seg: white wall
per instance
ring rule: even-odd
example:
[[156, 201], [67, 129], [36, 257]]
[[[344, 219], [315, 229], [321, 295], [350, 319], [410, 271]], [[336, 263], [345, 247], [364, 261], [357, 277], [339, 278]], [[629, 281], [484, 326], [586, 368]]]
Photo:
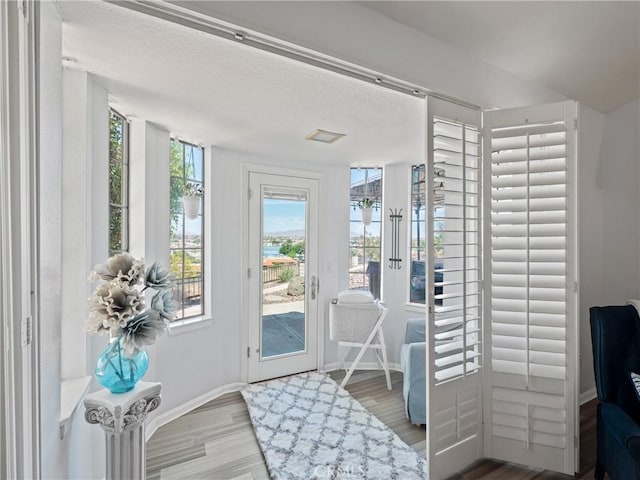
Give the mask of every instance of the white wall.
[[627, 299], [640, 297], [640, 220], [639, 216], [640, 192], [638, 185], [640, 170], [640, 149], [638, 141], [640, 134], [640, 102], [635, 101], [607, 114], [602, 114], [583, 106], [580, 110], [579, 133], [579, 159], [580, 271], [580, 349], [581, 353], [580, 392], [584, 399], [592, 398], [595, 393], [589, 311], [590, 306], [624, 304]]
[[639, 219], [638, 210], [640, 205], [638, 184], [640, 165], [639, 135], [640, 131], [639, 110], [639, 102], [635, 101], [607, 114], [603, 136], [600, 160], [602, 187], [604, 192], [603, 255], [603, 301], [608, 304], [619, 304], [630, 298], [636, 298], [640, 295], [639, 274]]
[[[129, 135], [129, 176], [130, 180], [129, 197], [129, 252], [137, 258], [143, 258], [147, 267], [155, 261], [159, 261], [167, 269], [169, 264], [169, 192], [168, 187], [170, 179], [169, 157], [170, 147], [170, 135], [168, 131], [143, 119], [134, 119], [130, 122]], [[157, 367], [155, 346], [148, 349], [151, 362], [145, 380], [157, 379], [156, 371]]]
[[107, 92], [97, 84], [93, 76], [83, 71], [66, 69], [63, 75], [64, 114], [63, 119], [62, 206], [62, 282], [65, 286], [61, 295], [62, 315], [61, 335], [63, 346], [61, 374], [63, 379], [85, 376], [88, 368], [86, 351], [87, 339], [83, 326], [88, 314], [87, 301], [93, 286], [87, 281], [88, 273], [93, 265], [103, 261], [107, 252], [108, 182], [99, 180], [107, 178], [108, 170], [108, 129]]
[[169, 252], [169, 193], [170, 171], [169, 159], [170, 145], [170, 135], [168, 131], [144, 120], [135, 119], [130, 122], [129, 142], [130, 182], [130, 224], [129, 241], [131, 254], [137, 257], [145, 258], [145, 263], [149, 265], [157, 260], [168, 266]]
[[40, 389], [41, 450], [43, 475], [62, 478], [66, 471], [65, 450], [58, 440], [58, 417], [60, 413], [60, 373], [61, 301], [61, 203], [62, 107], [61, 36], [61, 23], [52, 4], [42, 4], [40, 22], [40, 110], [39, 129], [40, 167], [40, 270], [41, 290], [41, 308], [43, 321], [40, 327], [40, 374], [41, 378]]
[[[102, 432], [84, 421], [81, 406], [65, 439], [59, 439], [60, 388], [64, 368], [69, 369], [70, 374], [85, 374], [84, 336], [82, 332], [82, 318], [63, 316], [62, 293], [71, 288], [76, 289], [78, 285], [68, 285], [62, 282], [63, 248], [63, 164], [62, 145], [63, 123], [63, 95], [61, 57], [61, 25], [54, 6], [49, 2], [42, 2], [40, 6], [40, 107], [39, 130], [40, 242], [41, 321], [40, 356], [40, 399], [41, 467], [42, 477], [47, 479], [98, 478], [103, 477], [104, 469], [93, 461], [94, 443]], [[61, 334], [64, 322], [72, 322], [72, 328], [78, 328], [78, 334], [71, 334], [66, 349], [61, 345]], [[72, 366], [64, 361], [74, 350], [82, 354], [74, 359], [78, 365]], [[86, 295], [75, 290], [76, 301], [85, 304]], [[77, 185], [79, 190], [85, 185], [83, 180]], [[74, 343], [79, 333], [81, 345]], [[87, 278], [83, 272], [83, 281]]]
[[600, 158], [605, 115], [580, 105], [579, 112], [578, 171], [579, 194], [578, 211], [579, 219], [579, 273], [580, 295], [579, 323], [580, 341], [580, 384], [579, 391], [581, 395], [593, 396], [595, 386], [593, 376], [593, 367], [589, 318], [589, 306], [602, 304], [603, 280], [603, 259], [602, 255], [604, 235], [603, 229], [604, 217], [604, 193], [602, 185]]
[[[94, 286], [87, 281], [88, 273], [96, 263], [103, 263], [108, 253], [108, 95], [96, 77], [83, 71], [65, 69], [62, 75], [62, 89], [63, 113], [62, 117], [61, 207], [61, 260], [60, 271], [63, 289], [59, 300], [62, 306], [60, 326], [60, 373], [58, 381], [62, 381], [92, 375], [96, 359], [107, 343], [106, 337], [88, 337], [84, 331], [84, 324], [88, 316], [87, 300]], [[104, 435], [101, 429], [85, 422], [83, 416], [84, 405], [79, 404], [64, 441], [68, 449], [65, 454], [70, 456], [84, 446], [91, 445], [90, 455], [86, 455], [81, 462], [71, 461], [66, 462], [65, 478], [94, 478], [104, 476]], [[97, 390], [99, 386], [94, 379], [91, 390]]]

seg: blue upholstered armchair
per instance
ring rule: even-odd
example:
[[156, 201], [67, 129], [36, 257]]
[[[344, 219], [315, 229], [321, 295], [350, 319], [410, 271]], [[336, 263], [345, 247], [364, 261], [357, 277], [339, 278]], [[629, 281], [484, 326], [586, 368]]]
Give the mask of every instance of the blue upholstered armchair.
[[601, 480], [606, 472], [612, 480], [640, 479], [640, 404], [630, 380], [630, 372], [640, 373], [640, 319], [634, 306], [591, 307], [590, 316], [595, 376], [598, 398], [600, 402], [597, 409], [597, 460], [595, 478]]
[[406, 414], [413, 424], [426, 424], [426, 362], [425, 321], [424, 317], [408, 319], [406, 325], [405, 342], [401, 350], [401, 364], [403, 372], [403, 391], [405, 402], [405, 408]]

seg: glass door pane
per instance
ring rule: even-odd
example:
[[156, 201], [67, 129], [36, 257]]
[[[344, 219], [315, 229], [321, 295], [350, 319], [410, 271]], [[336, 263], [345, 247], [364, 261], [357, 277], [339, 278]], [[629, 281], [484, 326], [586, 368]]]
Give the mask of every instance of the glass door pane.
[[305, 351], [306, 347], [305, 283], [305, 250], [307, 215], [307, 205], [306, 192], [302, 191], [298, 194], [290, 191], [286, 193], [262, 190], [262, 274], [261, 278], [262, 292], [261, 338], [261, 359]]

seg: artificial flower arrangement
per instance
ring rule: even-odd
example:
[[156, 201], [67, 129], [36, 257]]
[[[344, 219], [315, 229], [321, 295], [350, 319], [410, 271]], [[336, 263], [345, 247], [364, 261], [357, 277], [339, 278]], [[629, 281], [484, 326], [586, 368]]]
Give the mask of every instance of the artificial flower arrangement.
[[[177, 304], [172, 298], [172, 282], [168, 271], [159, 266], [158, 262], [154, 262], [145, 273], [143, 261], [136, 259], [128, 253], [118, 253], [109, 258], [105, 264], [95, 266], [90, 276], [89, 281], [103, 281], [95, 290], [89, 300], [90, 315], [86, 325], [86, 331], [90, 334], [102, 334], [109, 333], [111, 337], [122, 337], [127, 356], [133, 356], [140, 350], [154, 343], [156, 336], [168, 328], [169, 321], [175, 317]], [[151, 296], [150, 307], [146, 308], [143, 294], [149, 288], [156, 292]]]
[[[128, 253], [118, 253], [109, 258], [105, 264], [95, 266], [89, 277], [90, 282], [102, 280], [89, 299], [89, 316], [84, 329], [90, 334], [109, 334], [113, 341], [101, 356], [96, 367], [96, 375], [101, 383], [115, 394], [130, 390], [140, 378], [134, 381], [134, 376], [142, 377], [148, 365], [148, 358], [144, 349], [155, 342], [157, 336], [167, 330], [170, 322], [175, 316], [178, 304], [173, 300], [172, 281], [168, 272], [155, 261], [145, 272], [144, 261], [136, 259]], [[142, 360], [133, 360], [143, 355], [145, 365], [136, 365], [135, 361], [142, 364]], [[147, 308], [145, 301], [150, 304]], [[111, 383], [105, 384], [103, 380]]]

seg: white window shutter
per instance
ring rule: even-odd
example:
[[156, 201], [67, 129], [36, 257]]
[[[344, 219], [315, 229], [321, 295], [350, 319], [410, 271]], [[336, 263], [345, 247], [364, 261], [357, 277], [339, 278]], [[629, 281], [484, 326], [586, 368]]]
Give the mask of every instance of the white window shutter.
[[483, 126], [486, 195], [484, 200], [485, 282], [485, 344], [487, 362], [484, 373], [485, 454], [490, 457], [573, 474], [576, 468], [574, 455], [577, 409], [576, 375], [577, 323], [575, 282], [576, 278], [576, 213], [575, 130], [576, 104], [572, 101], [533, 107], [485, 112]]
[[435, 379], [438, 384], [470, 373], [481, 367], [481, 292], [480, 259], [481, 155], [479, 126], [433, 114], [433, 196], [434, 270]]
[[429, 260], [427, 296], [429, 308], [428, 319], [428, 364], [427, 368], [428, 390], [428, 467], [431, 479], [447, 478], [478, 459], [482, 452], [482, 322], [481, 200], [482, 190], [481, 135], [480, 126], [482, 112], [431, 97], [427, 101], [427, 181], [429, 248]]

